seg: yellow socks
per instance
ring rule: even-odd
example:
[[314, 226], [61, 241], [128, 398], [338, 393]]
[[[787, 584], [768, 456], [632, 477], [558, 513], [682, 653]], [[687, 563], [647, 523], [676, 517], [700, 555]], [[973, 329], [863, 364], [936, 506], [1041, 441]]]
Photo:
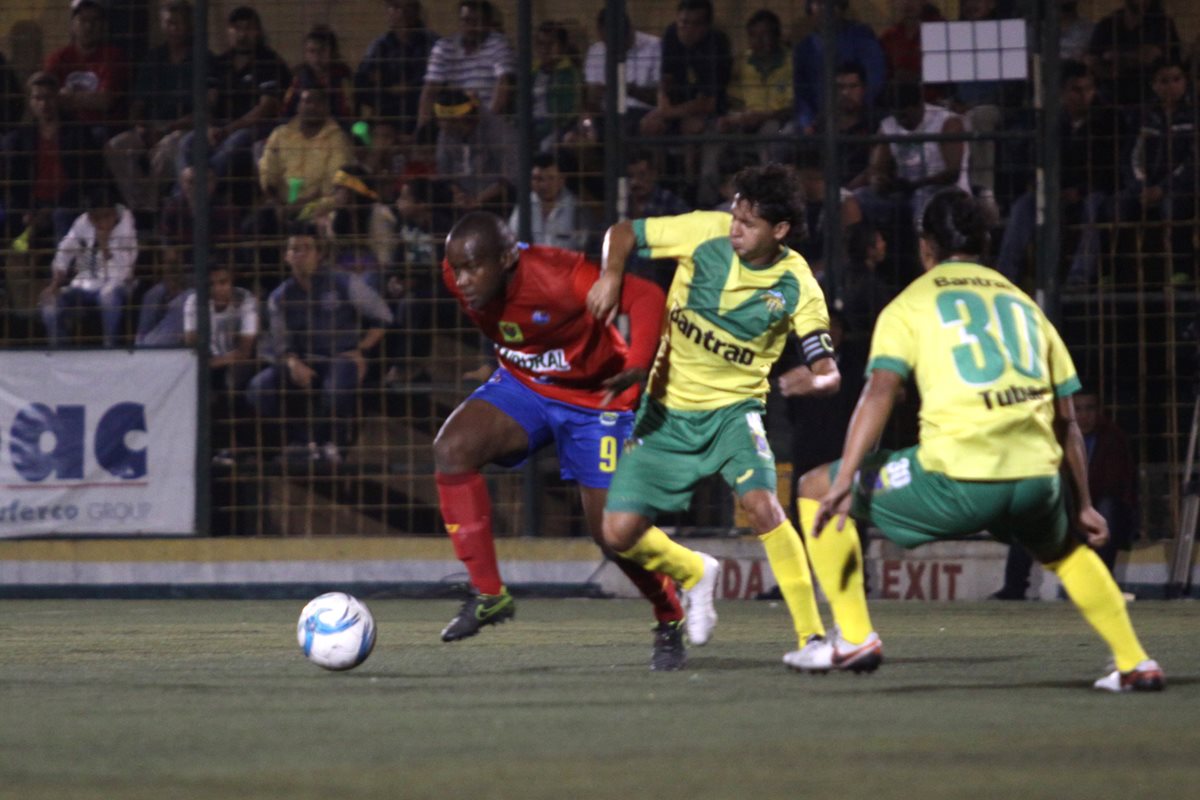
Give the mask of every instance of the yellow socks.
[[864, 564], [858, 532], [854, 521], [848, 517], [843, 530], [837, 531], [836, 520], [829, 522], [818, 538], [812, 528], [820, 504], [814, 499], [800, 498], [798, 504], [800, 522], [806, 533], [805, 544], [819, 582], [830, 604], [832, 614], [844, 640], [855, 644], [862, 643], [873, 630], [866, 602], [863, 575]]
[[671, 539], [659, 528], [651, 526], [634, 546], [618, 555], [633, 561], [649, 571], [662, 573], [680, 582], [684, 589], [691, 589], [702, 576], [704, 571], [703, 558], [700, 554], [681, 545]]
[[810, 571], [804, 547], [794, 527], [786, 520], [775, 529], [759, 536], [763, 544], [769, 562], [794, 623], [800, 648], [811, 634], [826, 635], [820, 618]]
[[1132, 669], [1140, 662], [1148, 658], [1133, 629], [1124, 600], [1115, 581], [1097, 554], [1088, 547], [1079, 545], [1064, 559], [1044, 565], [1058, 576], [1069, 596], [1084, 617], [1111, 648], [1118, 670], [1126, 672]]

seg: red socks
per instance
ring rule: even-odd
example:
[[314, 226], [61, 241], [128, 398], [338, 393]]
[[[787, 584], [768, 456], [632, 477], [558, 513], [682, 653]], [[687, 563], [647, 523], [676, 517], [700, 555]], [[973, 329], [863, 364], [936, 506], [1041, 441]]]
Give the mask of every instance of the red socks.
[[486, 483], [478, 472], [451, 475], [435, 473], [442, 516], [456, 554], [466, 567], [473, 586], [479, 593], [493, 595], [502, 593], [503, 584], [499, 573], [491, 523], [491, 504]]
[[614, 555], [611, 559], [631, 581], [645, 598], [653, 605], [656, 622], [679, 622], [685, 617], [677, 594], [674, 580], [660, 573], [651, 572], [632, 561]]

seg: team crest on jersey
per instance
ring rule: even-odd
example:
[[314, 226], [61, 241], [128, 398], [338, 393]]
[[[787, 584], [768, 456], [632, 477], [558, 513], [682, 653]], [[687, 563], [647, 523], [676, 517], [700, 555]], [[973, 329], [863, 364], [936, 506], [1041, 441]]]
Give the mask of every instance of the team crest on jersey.
[[535, 324], [544, 325], [550, 323], [550, 314], [543, 310], [535, 310], [532, 315], [532, 319]]
[[517, 323], [503, 320], [499, 322], [499, 330], [505, 342], [512, 343], [519, 343], [524, 341], [523, 333]]
[[619, 418], [617, 412], [602, 412], [599, 419], [600, 425], [610, 427], [616, 425]]
[[785, 298], [783, 294], [776, 290], [766, 290], [762, 293], [761, 297], [770, 313], [779, 313], [785, 310]]

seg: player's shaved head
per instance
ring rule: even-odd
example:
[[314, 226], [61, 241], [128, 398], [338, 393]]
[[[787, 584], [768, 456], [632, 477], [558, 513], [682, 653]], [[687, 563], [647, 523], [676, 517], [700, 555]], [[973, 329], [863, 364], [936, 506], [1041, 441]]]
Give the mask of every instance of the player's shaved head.
[[515, 236], [502, 219], [494, 214], [476, 211], [468, 213], [454, 225], [447, 237], [446, 244], [447, 254], [452, 263], [456, 260], [453, 254], [462, 256], [472, 261], [504, 261], [506, 255], [512, 251], [516, 244]]

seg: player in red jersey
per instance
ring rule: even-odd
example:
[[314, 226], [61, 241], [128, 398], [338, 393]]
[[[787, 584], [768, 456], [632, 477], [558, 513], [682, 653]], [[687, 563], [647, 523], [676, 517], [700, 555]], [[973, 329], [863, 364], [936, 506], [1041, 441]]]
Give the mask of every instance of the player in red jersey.
[[[612, 556], [601, 540], [601, 521], [608, 488], [623, 443], [632, 430], [634, 406], [658, 345], [664, 302], [663, 292], [649, 281], [627, 275], [619, 308], [630, 316], [632, 345], [627, 343], [615, 326], [598, 320], [586, 310], [586, 296], [600, 270], [579, 253], [554, 248], [519, 244], [499, 216], [477, 211], [462, 218], [448, 234], [442, 277], [468, 317], [493, 341], [500, 366], [493, 375], [449, 416], [434, 441], [437, 486], [443, 518], [457, 555], [467, 568], [475, 592], [441, 634], [445, 642], [474, 636], [482, 627], [513, 617], [514, 603], [500, 576], [493, 539], [490, 498], [479, 469], [491, 463], [514, 467], [546, 443], [555, 442], [563, 477], [578, 482], [587, 528], [607, 556]], [[612, 559], [652, 604], [657, 622], [651, 670], [679, 670], [686, 661], [682, 632], [683, 613], [672, 580], [621, 558]]]

